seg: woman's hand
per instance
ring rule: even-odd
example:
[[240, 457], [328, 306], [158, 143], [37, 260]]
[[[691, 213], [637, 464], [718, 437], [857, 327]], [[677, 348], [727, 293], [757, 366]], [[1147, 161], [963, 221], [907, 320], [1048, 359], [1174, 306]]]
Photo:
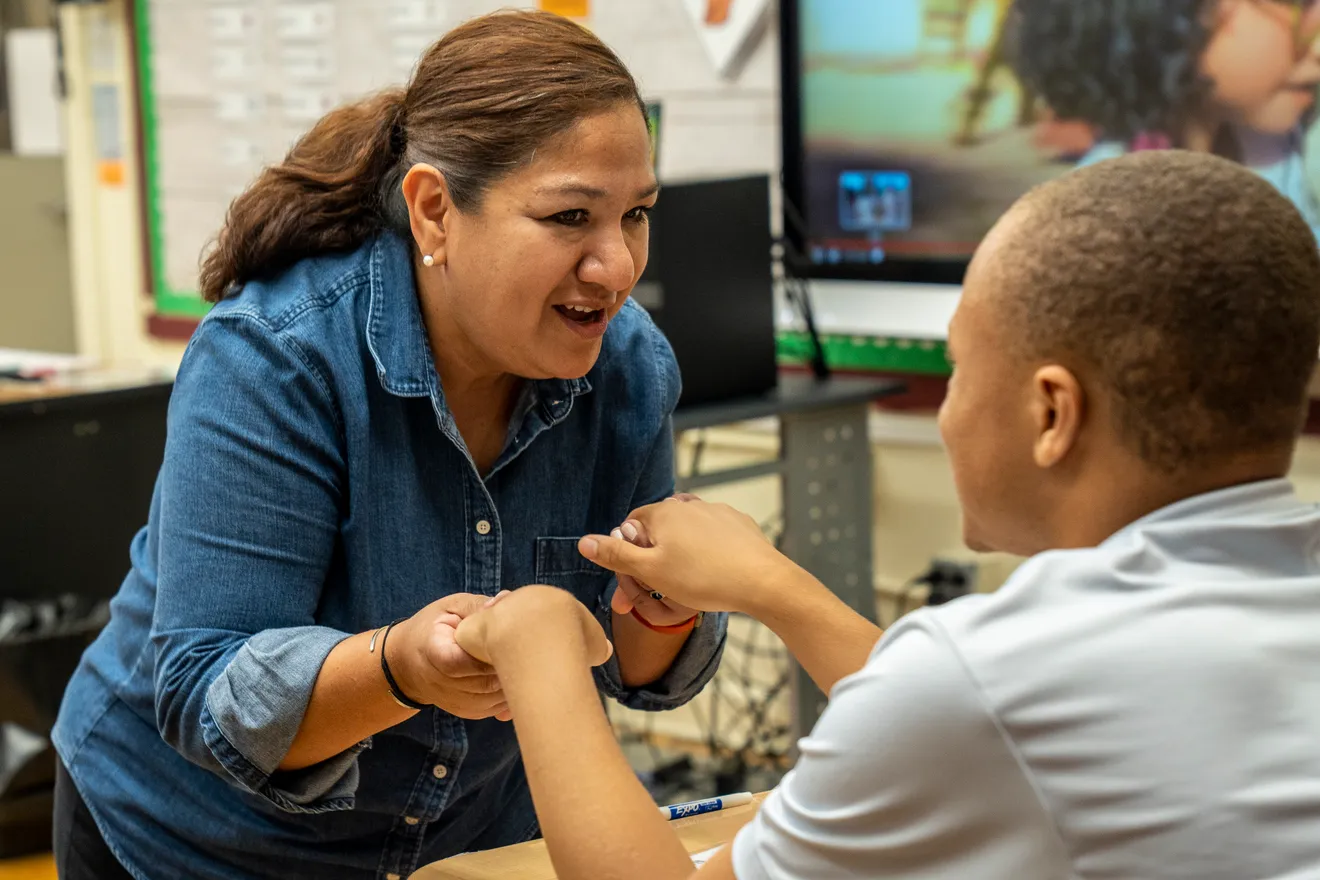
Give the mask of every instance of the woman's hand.
[[506, 721], [511, 718], [499, 680], [490, 666], [474, 657], [457, 643], [455, 636], [463, 621], [501, 598], [461, 593], [448, 596], [430, 604], [391, 630], [386, 645], [391, 671], [404, 694], [413, 700], [432, 704], [457, 717], [473, 720], [494, 717]]
[[[586, 558], [622, 576], [632, 578], [664, 596], [666, 601], [705, 611], [729, 610], [751, 612], [767, 587], [786, 581], [785, 573], [797, 567], [774, 549], [755, 521], [727, 505], [713, 504], [689, 498], [669, 500], [636, 510], [621, 528], [622, 536], [587, 536], [579, 543], [579, 550]], [[651, 546], [636, 546], [623, 536], [629, 526]]]
[[456, 645], [481, 662], [499, 670], [502, 658], [512, 649], [535, 652], [566, 651], [580, 653], [582, 661], [591, 667], [606, 663], [614, 650], [599, 623], [586, 607], [568, 592], [551, 586], [529, 585], [513, 592], [502, 594], [459, 624], [456, 634]]

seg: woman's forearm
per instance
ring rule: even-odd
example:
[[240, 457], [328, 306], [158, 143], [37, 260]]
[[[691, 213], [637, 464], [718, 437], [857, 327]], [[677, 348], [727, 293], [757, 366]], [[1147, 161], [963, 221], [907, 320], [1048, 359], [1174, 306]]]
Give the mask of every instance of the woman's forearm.
[[359, 742], [412, 716], [416, 711], [399, 706], [390, 696], [380, 664], [381, 644], [377, 644], [374, 653], [368, 650], [372, 633], [367, 631], [346, 639], [333, 648], [322, 665], [297, 734], [278, 769], [288, 771], [306, 768], [343, 752]]
[[476, 661], [454, 643], [454, 629], [462, 619], [494, 601], [489, 596], [457, 593], [439, 599], [380, 634], [378, 643], [372, 649], [372, 633], [362, 633], [338, 643], [323, 663], [297, 735], [279, 768], [286, 771], [310, 766], [338, 754], [374, 734], [402, 722], [416, 713], [394, 701], [382, 667], [382, 657], [386, 657], [397, 687], [405, 697], [469, 720], [495, 716], [508, 721], [508, 712], [498, 680], [487, 665]]
[[621, 614], [614, 612], [612, 619], [613, 639], [622, 682], [625, 687], [631, 688], [642, 687], [658, 680], [668, 671], [690, 636], [691, 632], [674, 635], [655, 632], [639, 622], [630, 614]]

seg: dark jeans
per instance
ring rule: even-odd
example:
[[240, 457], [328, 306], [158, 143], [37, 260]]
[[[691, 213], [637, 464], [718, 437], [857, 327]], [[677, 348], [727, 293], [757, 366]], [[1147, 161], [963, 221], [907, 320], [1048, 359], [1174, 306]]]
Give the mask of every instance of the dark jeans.
[[58, 876], [62, 880], [133, 880], [106, 845], [91, 815], [62, 762], [57, 759], [53, 825], [53, 847]]

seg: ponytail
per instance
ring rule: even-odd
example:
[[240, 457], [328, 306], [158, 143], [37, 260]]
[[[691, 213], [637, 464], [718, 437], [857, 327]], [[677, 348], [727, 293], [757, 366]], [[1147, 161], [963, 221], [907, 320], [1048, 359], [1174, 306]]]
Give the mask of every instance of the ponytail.
[[404, 90], [394, 88], [329, 113], [295, 144], [282, 163], [265, 169], [251, 187], [233, 201], [212, 250], [204, 258], [199, 275], [203, 299], [216, 303], [247, 281], [273, 275], [308, 257], [325, 252], [354, 250], [387, 224], [385, 199], [388, 181], [396, 175], [404, 147], [402, 120]]

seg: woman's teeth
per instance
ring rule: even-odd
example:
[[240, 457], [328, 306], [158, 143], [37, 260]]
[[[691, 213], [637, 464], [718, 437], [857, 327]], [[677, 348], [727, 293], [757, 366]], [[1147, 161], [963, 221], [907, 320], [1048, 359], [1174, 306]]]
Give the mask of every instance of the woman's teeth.
[[601, 310], [583, 306], [573, 305], [561, 305], [554, 307], [571, 320], [580, 323], [590, 323], [596, 319]]

